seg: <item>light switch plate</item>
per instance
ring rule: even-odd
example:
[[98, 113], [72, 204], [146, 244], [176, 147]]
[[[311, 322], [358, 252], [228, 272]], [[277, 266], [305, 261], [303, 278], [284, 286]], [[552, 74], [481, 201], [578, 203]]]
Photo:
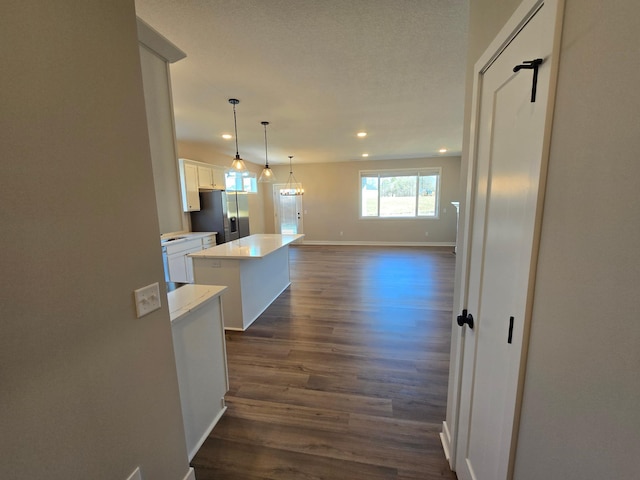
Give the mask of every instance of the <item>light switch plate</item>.
[[159, 285], [156, 281], [156, 283], [134, 290], [137, 318], [141, 317], [162, 307], [161, 305], [159, 289]]

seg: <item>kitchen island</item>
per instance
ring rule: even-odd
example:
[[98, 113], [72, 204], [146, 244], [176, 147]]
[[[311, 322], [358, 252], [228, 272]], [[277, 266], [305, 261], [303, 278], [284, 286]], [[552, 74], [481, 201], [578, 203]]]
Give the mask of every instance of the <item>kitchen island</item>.
[[282, 235], [278, 234], [256, 234], [209, 248], [189, 255], [193, 262], [195, 283], [207, 285], [227, 285], [223, 306], [224, 328], [230, 330], [246, 330], [273, 301], [290, 285], [288, 245], [303, 238], [303, 234]]

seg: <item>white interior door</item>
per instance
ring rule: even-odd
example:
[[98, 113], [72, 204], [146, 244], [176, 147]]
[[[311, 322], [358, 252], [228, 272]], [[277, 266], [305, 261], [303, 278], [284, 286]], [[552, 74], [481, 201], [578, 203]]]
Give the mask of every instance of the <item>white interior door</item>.
[[[471, 211], [473, 222], [469, 235], [470, 247], [466, 307], [474, 320], [473, 328], [464, 325], [460, 404], [455, 465], [459, 480], [501, 480], [510, 478], [512, 466], [527, 339], [544, 180], [550, 91], [556, 13], [555, 2], [542, 2], [542, 7], [528, 14], [531, 18], [506, 47], [481, 73], [479, 80], [477, 120], [475, 133], [475, 184]], [[544, 59], [538, 70], [535, 102], [531, 101], [534, 72], [531, 68], [514, 72], [514, 67], [537, 58]]]
[[280, 192], [285, 188], [285, 184], [275, 184], [273, 188], [274, 202], [274, 216], [276, 233], [287, 234], [299, 234], [303, 233], [303, 212], [302, 195], [281, 195]]

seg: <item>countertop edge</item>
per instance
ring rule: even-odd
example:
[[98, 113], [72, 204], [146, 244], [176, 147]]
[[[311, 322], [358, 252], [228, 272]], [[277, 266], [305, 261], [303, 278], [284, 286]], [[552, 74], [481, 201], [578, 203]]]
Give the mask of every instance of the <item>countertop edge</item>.
[[[200, 239], [208, 236], [215, 235], [217, 236], [218, 232], [212, 232], [187, 232], [167, 234], [161, 235], [161, 245], [163, 246], [182, 243], [189, 240]], [[185, 237], [183, 238], [177, 239], [169, 242], [165, 241], [175, 237]]]
[[[220, 250], [220, 247], [229, 246], [233, 247], [237, 245], [233, 242], [238, 242], [238, 247], [242, 247], [239, 243], [244, 239], [239, 239], [196, 252], [188, 254], [188, 257], [202, 259], [218, 259], [241, 260], [258, 259], [263, 258], [280, 249], [288, 246], [304, 238], [305, 234], [295, 234], [297, 238], [288, 238], [287, 241], [282, 243], [265, 253], [257, 254], [244, 255], [228, 254], [211, 252], [211, 250], [217, 249]], [[261, 236], [266, 234], [257, 234]], [[246, 239], [251, 237], [242, 237]]]
[[167, 299], [169, 310], [171, 324], [178, 322], [182, 319], [189, 313], [197, 310], [212, 300], [222, 295], [228, 286], [209, 285], [187, 284], [173, 291], [167, 293]]

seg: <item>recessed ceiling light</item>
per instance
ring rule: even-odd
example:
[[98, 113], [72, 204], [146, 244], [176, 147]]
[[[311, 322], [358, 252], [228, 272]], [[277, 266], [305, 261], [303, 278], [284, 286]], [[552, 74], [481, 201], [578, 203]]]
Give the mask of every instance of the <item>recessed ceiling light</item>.
[[440, 150], [439, 148], [439, 153], [446, 153], [448, 150], [445, 148], [441, 148]]
[[366, 137], [367, 135], [367, 133], [363, 131], [359, 132], [357, 134], [358, 137]]
[[364, 153], [363, 152], [362, 157], [367, 157], [370, 155], [368, 153]]
[[228, 140], [232, 138], [232, 135], [228, 134], [224, 134], [223, 133], [222, 138]]

